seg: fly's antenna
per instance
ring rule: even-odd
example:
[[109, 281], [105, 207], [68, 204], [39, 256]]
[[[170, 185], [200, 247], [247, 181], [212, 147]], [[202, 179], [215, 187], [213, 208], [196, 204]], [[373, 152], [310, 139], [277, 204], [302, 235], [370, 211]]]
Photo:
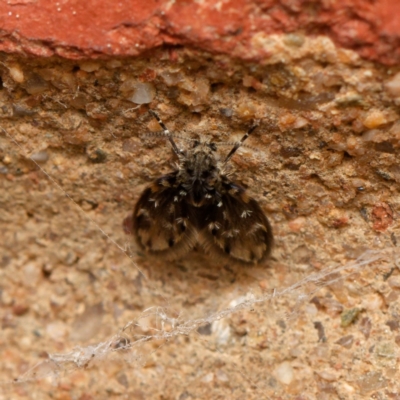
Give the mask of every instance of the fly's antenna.
[[149, 110], [150, 114], [156, 119], [163, 130], [163, 134], [167, 137], [170, 142], [174, 152], [175, 152], [177, 156], [183, 155], [182, 154], [182, 153], [178, 148], [174, 141], [170, 132], [165, 125], [161, 119], [155, 111], [151, 110]]
[[226, 164], [232, 157], [237, 150], [241, 147], [244, 142], [256, 128], [259, 124], [259, 120], [256, 120], [252, 125], [247, 132], [241, 139], [241, 140], [235, 143], [233, 148], [231, 150], [227, 156], [224, 161], [224, 164]]

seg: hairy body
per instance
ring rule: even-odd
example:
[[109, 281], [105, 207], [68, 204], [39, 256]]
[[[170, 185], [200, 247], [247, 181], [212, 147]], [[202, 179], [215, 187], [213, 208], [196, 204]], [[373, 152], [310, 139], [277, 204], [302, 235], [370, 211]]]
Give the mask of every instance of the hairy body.
[[236, 144], [222, 163], [218, 156], [215, 143], [195, 141], [192, 147], [185, 152], [178, 150], [168, 130], [156, 114], [152, 112], [161, 125], [179, 159], [178, 165], [176, 170], [155, 180], [142, 194], [135, 207], [132, 220], [135, 239], [140, 248], [150, 253], [164, 256], [168, 259], [180, 258], [198, 243], [207, 252], [229, 260], [247, 264], [257, 263], [267, 258], [271, 251], [273, 240], [272, 230], [267, 218], [256, 201], [247, 195], [245, 189], [230, 180], [225, 171], [226, 163], [255, 127], [251, 128], [241, 141]]

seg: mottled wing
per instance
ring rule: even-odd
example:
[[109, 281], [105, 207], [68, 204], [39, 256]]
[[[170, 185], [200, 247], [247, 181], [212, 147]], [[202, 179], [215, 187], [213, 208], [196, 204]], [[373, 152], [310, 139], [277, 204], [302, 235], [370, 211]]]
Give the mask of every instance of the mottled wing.
[[140, 248], [152, 254], [165, 256], [168, 260], [180, 257], [192, 248], [196, 242], [197, 236], [197, 232], [193, 225], [190, 208], [185, 200], [184, 196], [179, 194], [179, 186], [176, 182], [176, 173], [174, 172], [158, 179], [143, 192], [136, 205], [133, 215], [133, 233], [136, 241]]
[[218, 255], [246, 264], [252, 264], [260, 262], [266, 259], [270, 253], [273, 242], [273, 237], [271, 227], [267, 218], [256, 201], [248, 196], [244, 189], [230, 182], [225, 182], [225, 187], [221, 196], [221, 202], [210, 207], [208, 211], [208, 215], [200, 233], [200, 241], [207, 252]]

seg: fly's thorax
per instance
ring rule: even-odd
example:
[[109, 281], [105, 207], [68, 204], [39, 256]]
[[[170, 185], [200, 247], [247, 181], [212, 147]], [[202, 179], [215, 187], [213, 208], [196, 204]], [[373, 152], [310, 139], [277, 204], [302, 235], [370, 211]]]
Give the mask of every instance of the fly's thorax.
[[192, 206], [199, 207], [213, 202], [215, 195], [215, 189], [218, 185], [220, 181], [220, 176], [219, 159], [217, 154], [215, 145], [208, 143], [199, 143], [195, 142], [194, 146], [181, 156], [180, 165], [178, 176], [178, 180], [183, 188], [185, 193], [187, 193], [187, 200]]

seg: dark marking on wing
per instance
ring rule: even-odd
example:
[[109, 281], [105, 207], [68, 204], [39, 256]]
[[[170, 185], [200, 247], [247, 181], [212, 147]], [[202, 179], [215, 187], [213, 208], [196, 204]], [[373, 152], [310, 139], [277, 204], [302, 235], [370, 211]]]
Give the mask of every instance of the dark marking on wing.
[[[221, 197], [222, 203], [222, 207], [215, 206], [208, 209], [207, 226], [203, 222], [203, 227], [200, 232], [201, 242], [206, 251], [220, 256], [227, 255], [238, 262], [252, 264], [265, 260], [271, 252], [273, 241], [272, 229], [266, 217], [258, 204], [255, 200], [248, 196], [244, 189], [239, 187], [235, 183], [234, 190], [226, 190]], [[219, 230], [214, 227], [219, 225]]]
[[[133, 215], [133, 233], [138, 244], [142, 249], [150, 253], [164, 255], [169, 259], [172, 259], [180, 257], [192, 248], [196, 242], [197, 232], [192, 222], [194, 220], [191, 209], [182, 196], [179, 196], [179, 189], [176, 185], [176, 172], [162, 177], [153, 182], [143, 193], [136, 205]], [[169, 185], [164, 185], [166, 181]]]

